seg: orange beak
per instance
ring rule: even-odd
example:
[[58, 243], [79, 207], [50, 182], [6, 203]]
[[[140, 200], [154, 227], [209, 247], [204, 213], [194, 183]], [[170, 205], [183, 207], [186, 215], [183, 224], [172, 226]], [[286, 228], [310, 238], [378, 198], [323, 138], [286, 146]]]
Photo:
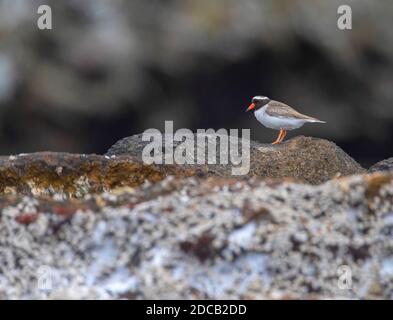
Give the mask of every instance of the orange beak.
[[255, 108], [256, 105], [253, 103], [251, 103], [247, 109], [246, 111], [249, 111]]

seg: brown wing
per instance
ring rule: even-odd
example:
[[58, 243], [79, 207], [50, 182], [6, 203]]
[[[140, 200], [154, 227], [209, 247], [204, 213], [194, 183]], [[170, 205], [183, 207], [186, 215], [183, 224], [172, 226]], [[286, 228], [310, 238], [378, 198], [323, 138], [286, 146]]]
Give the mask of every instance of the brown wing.
[[318, 120], [316, 119], [300, 113], [291, 107], [283, 103], [276, 101], [273, 100], [269, 102], [269, 106], [266, 111], [267, 114], [272, 116], [273, 115], [283, 117], [288, 117], [300, 119], [307, 119]]

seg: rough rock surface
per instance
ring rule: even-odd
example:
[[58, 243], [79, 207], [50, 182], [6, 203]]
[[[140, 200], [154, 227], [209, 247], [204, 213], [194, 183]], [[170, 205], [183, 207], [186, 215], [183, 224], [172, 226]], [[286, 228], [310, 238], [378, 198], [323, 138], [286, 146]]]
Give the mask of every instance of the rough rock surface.
[[[242, 178], [256, 177], [263, 178], [284, 178], [289, 177], [302, 182], [306, 182], [312, 184], [319, 184], [335, 177], [361, 173], [365, 171], [360, 165], [335, 144], [326, 140], [302, 136], [298, 136], [279, 145], [261, 144], [250, 140], [250, 172]], [[149, 142], [142, 141], [142, 134], [129, 137], [123, 139], [114, 144], [107, 152], [107, 156], [120, 155], [131, 155], [140, 158], [144, 148]], [[223, 177], [231, 177], [232, 164], [224, 165], [208, 164], [208, 170], [209, 174]], [[215, 135], [209, 135], [216, 144], [217, 155], [220, 148], [221, 139], [215, 139]], [[179, 142], [174, 142], [174, 148], [181, 143]], [[219, 157], [217, 156], [216, 163], [219, 163]], [[165, 148], [162, 153], [168, 152]], [[193, 165], [192, 169], [199, 166]], [[197, 143], [196, 147], [201, 147]]]
[[386, 171], [393, 171], [393, 158], [388, 158], [390, 159], [386, 159], [375, 164], [371, 167], [369, 168], [369, 172]]
[[159, 166], [144, 164], [135, 157], [130, 156], [110, 157], [106, 156], [47, 152], [24, 154], [16, 156], [0, 156], [0, 194], [16, 193], [40, 195], [45, 194], [62, 193], [66, 196], [72, 196], [77, 197], [85, 194], [103, 191], [125, 186], [134, 187], [143, 183], [147, 180], [153, 182], [160, 181], [170, 174], [177, 177], [200, 176], [205, 175], [201, 167], [197, 171], [175, 165]]
[[[361, 175], [337, 179], [315, 186], [270, 180], [199, 179], [189, 178], [180, 181], [169, 177], [156, 184], [145, 184], [135, 189], [127, 187], [74, 200], [54, 196], [45, 198], [16, 195], [2, 196], [0, 203], [0, 298], [186, 298], [243, 299], [276, 298], [393, 298], [393, 175], [378, 173], [372, 175]], [[340, 285], [340, 270], [350, 267], [352, 286]]]

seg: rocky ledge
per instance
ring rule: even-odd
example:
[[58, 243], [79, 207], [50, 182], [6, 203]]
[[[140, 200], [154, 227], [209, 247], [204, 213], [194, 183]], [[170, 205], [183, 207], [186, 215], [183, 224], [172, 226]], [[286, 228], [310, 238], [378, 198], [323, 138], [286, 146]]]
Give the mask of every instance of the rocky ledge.
[[21, 194], [46, 195], [61, 194], [65, 197], [79, 197], [87, 194], [100, 192], [126, 186], [133, 187], [140, 185], [146, 181], [155, 182], [159, 181], [170, 175], [176, 177], [203, 176], [207, 173], [201, 168], [193, 169], [175, 165], [158, 166], [145, 164], [138, 158], [131, 156], [108, 156], [45, 152], [40, 153], [24, 154], [18, 156], [0, 157], [0, 194]]
[[375, 164], [371, 167], [370, 167], [368, 171], [372, 173], [372, 172], [383, 171], [393, 171], [393, 158], [388, 158], [390, 159], [386, 159]]
[[[251, 177], [266, 178], [285, 178], [290, 177], [298, 181], [313, 184], [317, 184], [322, 183], [336, 177], [360, 173], [365, 171], [360, 165], [335, 144], [327, 140], [301, 136], [286, 141], [279, 145], [263, 144], [253, 141], [249, 141], [250, 145], [250, 171], [245, 175], [238, 178], [247, 179]], [[133, 156], [141, 160], [142, 151], [149, 142], [143, 141], [142, 135], [135, 135], [121, 140], [112, 146], [107, 153], [108, 156], [129, 155]], [[198, 168], [208, 172], [209, 175], [224, 177], [232, 177], [231, 165], [210, 164], [205, 166], [191, 165], [187, 165], [184, 167]], [[216, 139], [216, 135], [206, 134], [207, 138], [203, 153], [207, 155], [209, 142], [217, 151], [217, 156], [221, 148], [221, 139]], [[197, 144], [196, 145], [194, 158], [197, 158], [198, 149], [202, 146]], [[174, 147], [178, 146], [181, 142], [175, 142]], [[239, 150], [243, 146], [240, 140], [240, 145]], [[164, 157], [167, 150], [163, 149]], [[219, 163], [218, 155], [215, 162]], [[196, 134], [193, 141], [197, 141]]]
[[[56, 298], [195, 299], [291, 299], [372, 298], [393, 299], [393, 174], [389, 171], [367, 173], [339, 149], [344, 154], [329, 159], [323, 166], [340, 161], [351, 163], [357, 174], [343, 177], [350, 172], [329, 170], [332, 179], [317, 185], [301, 182], [298, 176], [284, 177], [280, 174], [269, 177], [254, 175], [241, 178], [230, 178], [210, 167], [160, 166], [143, 164], [136, 154], [80, 155], [45, 153], [0, 158], [0, 298]], [[276, 147], [264, 147], [276, 163], [282, 160], [271, 156], [284, 154], [295, 145], [301, 148], [302, 143], [319, 144], [318, 139], [298, 138]], [[299, 149], [308, 168], [314, 163]], [[348, 164], [337, 164], [338, 168], [348, 168]]]

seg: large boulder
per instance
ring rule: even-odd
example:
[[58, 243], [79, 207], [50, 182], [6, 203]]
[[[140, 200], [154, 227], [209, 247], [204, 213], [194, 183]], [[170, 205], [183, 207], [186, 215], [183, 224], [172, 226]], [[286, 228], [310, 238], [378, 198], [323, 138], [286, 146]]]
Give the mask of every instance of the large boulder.
[[304, 299], [308, 298], [321, 299], [341, 298], [362, 299], [393, 299], [393, 264], [392, 219], [393, 175], [378, 173], [337, 179], [315, 186], [268, 180], [263, 181], [216, 178], [201, 179], [191, 178], [179, 180], [168, 178], [153, 185], [144, 185], [74, 200], [63, 200], [55, 194], [52, 198], [14, 195], [3, 196], [0, 205], [0, 299], [62, 298], [193, 299]]
[[383, 160], [375, 164], [369, 168], [369, 172], [371, 173], [379, 171], [393, 171], [393, 158], [389, 158], [384, 160]]
[[[302, 136], [298, 136], [279, 145], [263, 144], [254, 141], [250, 141], [250, 171], [245, 175], [239, 177], [242, 178], [248, 178], [252, 177], [265, 178], [292, 178], [299, 181], [314, 184], [322, 183], [335, 177], [356, 174], [366, 172], [361, 166], [334, 143], [326, 140]], [[142, 141], [142, 134], [129, 137], [123, 139], [114, 144], [107, 152], [107, 156], [120, 155], [131, 155], [140, 159], [144, 149], [149, 142]], [[207, 170], [209, 175], [224, 177], [233, 177], [232, 165], [207, 164]], [[221, 140], [213, 135], [208, 135], [215, 144], [216, 150], [219, 151], [221, 146]], [[201, 146], [196, 143], [195, 154], [195, 160], [198, 150]], [[194, 168], [201, 167], [206, 169], [206, 166], [190, 165], [188, 166]], [[181, 142], [174, 142], [174, 147], [178, 146]], [[163, 147], [163, 155], [168, 151]], [[215, 162], [219, 163], [218, 155]], [[205, 152], [208, 148], [206, 142]]]

